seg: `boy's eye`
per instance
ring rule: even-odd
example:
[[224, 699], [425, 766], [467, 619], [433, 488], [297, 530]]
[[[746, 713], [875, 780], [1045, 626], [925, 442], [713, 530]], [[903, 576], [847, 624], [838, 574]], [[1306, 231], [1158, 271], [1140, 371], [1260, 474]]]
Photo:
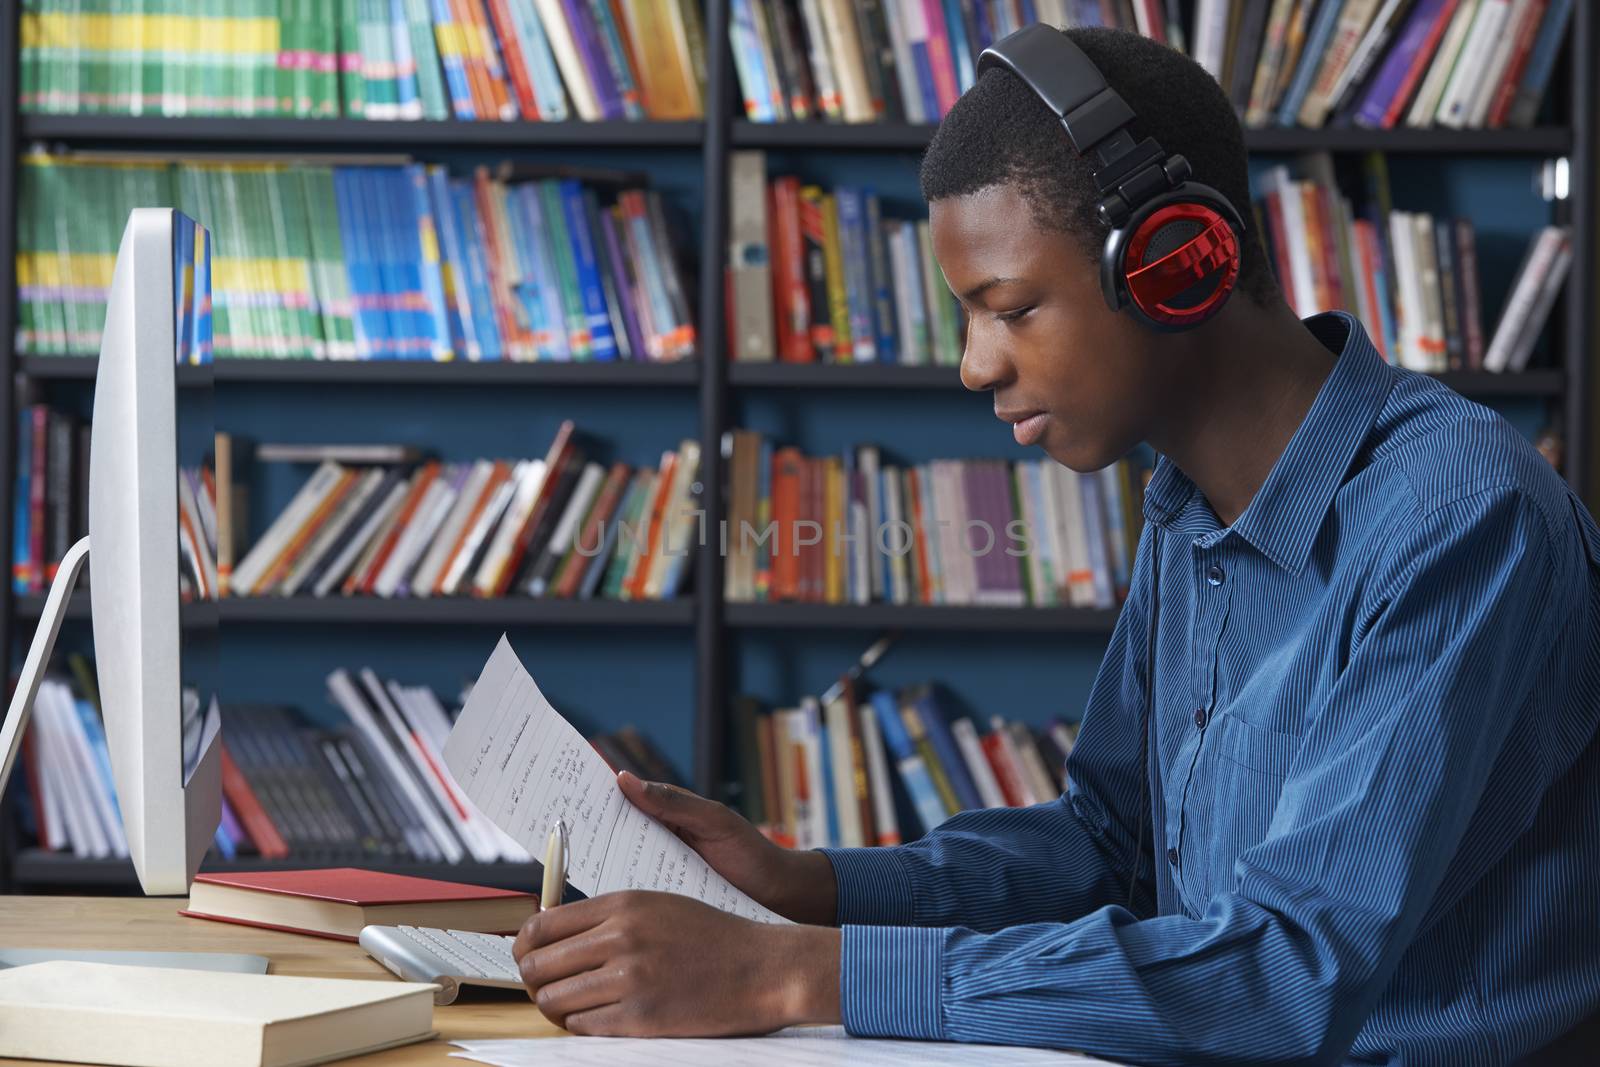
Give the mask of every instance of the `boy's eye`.
[[1034, 309], [1034, 305], [1028, 305], [1023, 307], [1003, 312], [996, 313], [996, 318], [1004, 322], [1011, 322], [1016, 321]]

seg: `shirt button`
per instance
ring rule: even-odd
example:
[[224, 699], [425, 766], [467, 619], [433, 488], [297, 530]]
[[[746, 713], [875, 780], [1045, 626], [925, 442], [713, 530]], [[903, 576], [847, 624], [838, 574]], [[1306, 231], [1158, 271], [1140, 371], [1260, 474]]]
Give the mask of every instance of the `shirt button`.
[[1222, 585], [1225, 579], [1225, 571], [1218, 565], [1213, 564], [1209, 569], [1207, 573], [1207, 582], [1214, 587]]
[[1179, 864], [1179, 854], [1177, 848], [1169, 848], [1166, 853], [1166, 857], [1168, 864], [1176, 868]]
[[1204, 729], [1208, 719], [1206, 709], [1202, 708], [1197, 708], [1193, 716], [1196, 727], [1200, 729]]

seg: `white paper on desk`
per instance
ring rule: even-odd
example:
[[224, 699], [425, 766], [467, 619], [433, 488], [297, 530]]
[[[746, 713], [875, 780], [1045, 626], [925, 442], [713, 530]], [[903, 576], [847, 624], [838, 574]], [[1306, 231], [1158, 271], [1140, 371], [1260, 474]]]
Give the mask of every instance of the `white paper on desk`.
[[548, 1067], [551, 1063], [571, 1067], [770, 1067], [901, 1067], [906, 1064], [962, 1066], [981, 1063], [987, 1067], [1107, 1067], [1108, 1061], [1062, 1051], [1006, 1046], [850, 1038], [841, 1027], [804, 1027], [785, 1030], [765, 1038], [709, 1039], [651, 1039], [588, 1037], [463, 1041], [452, 1042], [463, 1050], [450, 1055], [498, 1067]]
[[661, 890], [683, 894], [743, 917], [770, 922], [787, 922], [734, 887], [669, 830], [631, 804], [622, 793], [611, 770], [583, 737], [549, 704], [503, 634], [447, 739], [443, 759], [462, 789], [479, 809], [533, 855], [542, 857], [554, 821], [564, 818], [568, 828], [567, 881], [589, 896], [626, 889]]

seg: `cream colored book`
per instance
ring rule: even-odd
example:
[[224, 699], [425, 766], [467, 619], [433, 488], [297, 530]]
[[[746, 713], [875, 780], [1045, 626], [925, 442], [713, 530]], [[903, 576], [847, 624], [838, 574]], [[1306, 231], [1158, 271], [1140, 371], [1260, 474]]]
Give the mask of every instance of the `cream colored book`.
[[133, 1067], [295, 1067], [318, 1064], [432, 1037], [433, 992], [439, 987], [431, 984], [296, 977], [126, 966], [73, 961], [50, 961], [0, 971], [0, 1057], [97, 1063]]

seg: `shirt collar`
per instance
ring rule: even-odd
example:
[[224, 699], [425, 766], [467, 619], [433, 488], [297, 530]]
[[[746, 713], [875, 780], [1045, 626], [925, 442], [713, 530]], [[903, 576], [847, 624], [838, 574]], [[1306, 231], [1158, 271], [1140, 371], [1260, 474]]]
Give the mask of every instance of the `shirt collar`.
[[[1297, 574], [1304, 565], [1323, 521], [1355, 455], [1366, 438], [1394, 382], [1394, 372], [1379, 355], [1360, 323], [1348, 312], [1332, 311], [1303, 320], [1307, 328], [1339, 357], [1312, 406], [1258, 493], [1230, 529], [1275, 563]], [[1198, 490], [1169, 459], [1161, 457], [1145, 494], [1144, 513], [1148, 520], [1164, 526], [1185, 507]]]

